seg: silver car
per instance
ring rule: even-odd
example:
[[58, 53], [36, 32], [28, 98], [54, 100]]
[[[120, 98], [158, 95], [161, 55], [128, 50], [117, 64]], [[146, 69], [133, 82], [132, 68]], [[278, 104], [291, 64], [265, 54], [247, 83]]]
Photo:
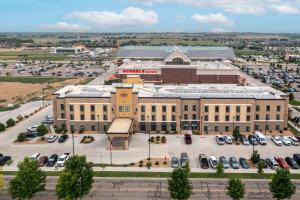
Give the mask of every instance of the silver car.
[[172, 157], [171, 162], [171, 166], [172, 168], [176, 168], [179, 167], [179, 161], [177, 157]]
[[229, 158], [229, 162], [231, 167], [234, 169], [239, 169], [239, 164], [236, 158], [232, 156], [232, 157]]
[[290, 140], [287, 136], [280, 136], [280, 139], [284, 145], [289, 146], [292, 144]]
[[225, 169], [228, 169], [229, 168], [229, 164], [228, 161], [225, 156], [221, 156], [219, 159], [219, 163], [221, 163]]

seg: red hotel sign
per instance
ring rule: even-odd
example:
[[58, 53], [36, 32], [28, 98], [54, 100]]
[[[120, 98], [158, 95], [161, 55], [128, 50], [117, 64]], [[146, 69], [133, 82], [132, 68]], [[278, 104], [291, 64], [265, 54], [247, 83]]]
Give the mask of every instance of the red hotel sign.
[[157, 70], [152, 70], [136, 69], [124, 69], [119, 71], [123, 74], [159, 74], [159, 71]]

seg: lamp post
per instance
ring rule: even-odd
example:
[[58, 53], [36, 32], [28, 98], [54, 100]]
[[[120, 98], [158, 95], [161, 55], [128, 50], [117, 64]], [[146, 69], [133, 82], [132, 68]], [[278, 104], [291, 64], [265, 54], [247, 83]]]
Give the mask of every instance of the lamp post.
[[267, 116], [266, 114], [265, 123], [265, 134], [266, 136], [267, 126], [268, 114]]
[[200, 133], [202, 136], [202, 121], [203, 117], [201, 115], [200, 120]]
[[147, 116], [147, 120], [148, 132], [148, 136], [149, 150], [149, 158], [148, 156], [149, 162], [151, 158], [150, 155], [151, 157], [150, 152], [150, 127], [149, 120], [149, 116]]
[[98, 127], [98, 134], [100, 134], [100, 127], [99, 114], [97, 116], [98, 125], [97, 129]]
[[45, 89], [43, 87], [42, 92], [42, 96], [43, 94], [42, 98], [43, 104], [43, 109], [44, 107], [44, 91]]
[[235, 128], [235, 123], [234, 125], [235, 121], [235, 116], [233, 116], [233, 123], [232, 121], [233, 125], [232, 123], [233, 128], [232, 126], [233, 132]]
[[75, 148], [74, 143], [74, 131], [71, 131], [72, 135], [72, 151], [74, 157]]
[[112, 166], [112, 143], [110, 137], [108, 137], [109, 143], [110, 149], [109, 147], [110, 151], [110, 162]]

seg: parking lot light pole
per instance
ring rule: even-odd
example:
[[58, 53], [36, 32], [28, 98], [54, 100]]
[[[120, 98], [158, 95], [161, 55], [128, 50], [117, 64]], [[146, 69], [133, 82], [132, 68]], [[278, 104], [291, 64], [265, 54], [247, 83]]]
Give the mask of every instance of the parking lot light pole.
[[202, 127], [203, 129], [202, 125], [202, 121], [203, 117], [201, 115], [200, 120], [200, 133], [202, 136]]
[[99, 114], [97, 115], [98, 127], [98, 134], [100, 134], [100, 127]]
[[44, 91], [45, 89], [43, 87], [42, 91], [42, 95], [43, 107], [44, 109]]
[[147, 121], [148, 131], [148, 135], [149, 149], [149, 158], [148, 156], [149, 162], [151, 158], [150, 155], [151, 157], [150, 152], [150, 142], [151, 144], [150, 137], [150, 127], [149, 120], [149, 116], [147, 116]]
[[234, 125], [235, 121], [235, 116], [233, 116], [233, 125], [232, 123], [233, 127], [232, 126], [233, 130], [234, 132], [235, 127], [235, 123]]
[[[254, 143], [252, 143], [253, 149], [252, 156], [254, 153], [254, 145], [255, 147]], [[253, 132], [253, 137], [255, 137], [255, 132]]]
[[265, 122], [265, 134], [266, 136], [267, 127], [267, 123], [268, 117], [266, 115]]
[[74, 133], [75, 132], [71, 131], [72, 137], [72, 153], [74, 157], [75, 148], [74, 143]]

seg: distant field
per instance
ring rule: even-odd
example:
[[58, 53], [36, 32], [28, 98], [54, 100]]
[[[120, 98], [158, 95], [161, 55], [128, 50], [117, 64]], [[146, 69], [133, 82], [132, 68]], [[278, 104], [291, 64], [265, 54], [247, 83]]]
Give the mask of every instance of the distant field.
[[238, 54], [243, 55], [263, 55], [267, 53], [264, 51], [250, 50], [234, 50], [235, 54], [238, 55]]
[[51, 54], [50, 52], [42, 51], [36, 52], [38, 51], [5, 51], [1, 52], [0, 50], [0, 59], [5, 60], [3, 59], [10, 60], [22, 59], [33, 60], [51, 60], [55, 61], [70, 60], [70, 57], [69, 57], [65, 55], [61, 55]]
[[0, 82], [12, 82], [29, 83], [41, 83], [39, 84], [47, 83], [51, 83], [63, 81], [70, 79], [72, 78], [63, 78], [45, 77], [13, 77], [7, 76], [5, 77], [0, 77]]

